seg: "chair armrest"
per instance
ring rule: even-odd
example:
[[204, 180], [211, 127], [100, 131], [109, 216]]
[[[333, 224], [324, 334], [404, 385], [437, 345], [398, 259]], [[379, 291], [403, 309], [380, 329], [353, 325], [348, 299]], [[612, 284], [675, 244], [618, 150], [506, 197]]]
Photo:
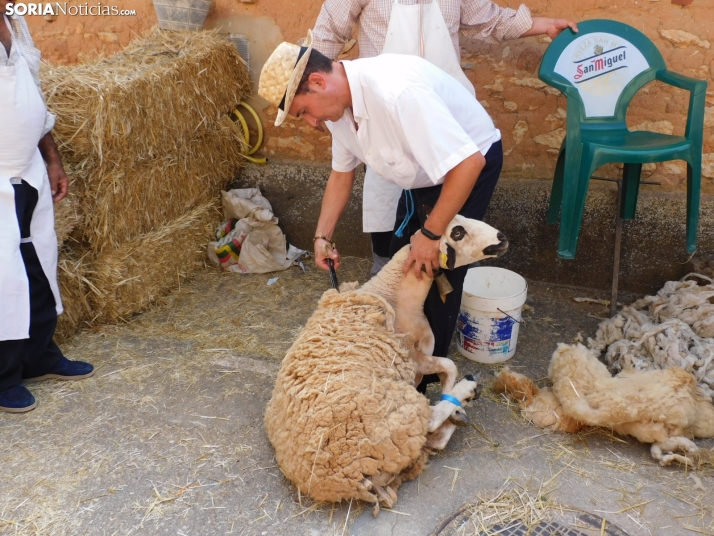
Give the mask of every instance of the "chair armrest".
[[705, 99], [707, 82], [682, 75], [665, 69], [656, 72], [656, 79], [673, 86], [690, 92], [689, 107], [685, 132], [685, 137], [696, 142], [697, 146], [701, 146], [703, 135], [703, 127], [705, 107]]
[[660, 70], [656, 72], [656, 79], [663, 82], [678, 88], [688, 90], [694, 95], [696, 95], [706, 90], [707, 82], [705, 81], [693, 78], [668, 70]]

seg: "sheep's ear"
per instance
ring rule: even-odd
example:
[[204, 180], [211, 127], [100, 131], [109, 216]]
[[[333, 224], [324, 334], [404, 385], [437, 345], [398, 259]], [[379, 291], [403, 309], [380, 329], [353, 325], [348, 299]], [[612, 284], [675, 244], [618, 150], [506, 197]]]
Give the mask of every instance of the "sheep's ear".
[[433, 207], [428, 205], [422, 205], [422, 209], [425, 218], [429, 218], [428, 217], [433, 209]]

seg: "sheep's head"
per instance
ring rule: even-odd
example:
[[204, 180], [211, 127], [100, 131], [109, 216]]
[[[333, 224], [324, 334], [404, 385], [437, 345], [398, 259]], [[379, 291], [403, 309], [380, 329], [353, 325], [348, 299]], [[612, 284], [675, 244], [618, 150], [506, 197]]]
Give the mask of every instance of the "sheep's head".
[[457, 214], [447, 227], [440, 241], [440, 263], [443, 268], [451, 269], [469, 264], [486, 258], [502, 256], [506, 251], [509, 243], [505, 235], [496, 229], [481, 221], [470, 219]]

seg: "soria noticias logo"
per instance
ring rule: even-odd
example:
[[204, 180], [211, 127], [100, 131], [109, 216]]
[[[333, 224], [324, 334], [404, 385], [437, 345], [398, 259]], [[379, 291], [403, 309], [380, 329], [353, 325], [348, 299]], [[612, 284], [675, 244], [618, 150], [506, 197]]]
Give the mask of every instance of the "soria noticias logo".
[[129, 10], [121, 9], [116, 6], [107, 5], [100, 3], [92, 4], [88, 3], [78, 4], [68, 4], [67, 2], [27, 3], [15, 2], [6, 5], [5, 15], [9, 16], [16, 15], [24, 16], [29, 15], [52, 15], [89, 16], [136, 16], [136, 10]]

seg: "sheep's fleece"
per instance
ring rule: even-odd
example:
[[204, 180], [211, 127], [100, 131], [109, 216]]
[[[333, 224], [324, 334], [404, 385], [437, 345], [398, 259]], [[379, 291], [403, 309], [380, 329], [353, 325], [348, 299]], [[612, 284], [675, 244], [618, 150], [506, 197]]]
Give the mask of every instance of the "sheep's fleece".
[[413, 388], [416, 366], [410, 358], [405, 340], [394, 332], [395, 310], [382, 298], [371, 293], [329, 290], [323, 294], [317, 309], [284, 358], [265, 417], [266, 429], [283, 473], [305, 494], [317, 500], [356, 499], [376, 504], [381, 487], [389, 485], [394, 490], [405, 480], [413, 478], [421, 472], [428, 456], [423, 451], [431, 411], [427, 399]]
[[626, 370], [612, 378], [605, 365], [598, 360], [594, 352], [581, 345], [569, 345], [561, 343], [553, 355], [549, 368], [549, 377], [553, 384], [552, 391], [547, 389], [539, 390], [528, 378], [504, 368], [494, 381], [494, 390], [505, 393], [519, 402], [525, 417], [540, 427], [569, 432], [578, 431], [583, 425], [607, 427], [622, 435], [632, 435], [640, 441], [652, 444], [651, 456], [665, 464], [677, 461], [687, 464], [693, 461], [691, 457], [662, 453], [681, 451], [692, 454], [699, 449], [689, 438], [714, 437], [714, 406], [698, 387], [694, 376], [678, 367], [648, 371]]
[[598, 352], [604, 352], [604, 360], [613, 374], [629, 369], [644, 370], [663, 369], [671, 367], [680, 367], [694, 375], [700, 388], [714, 401], [714, 328], [714, 284], [698, 286], [696, 280], [687, 280], [687, 275], [683, 281], [670, 281], [654, 296], [648, 296], [623, 308], [621, 312], [611, 319], [607, 319], [600, 323], [595, 338], [588, 338], [588, 346]]

